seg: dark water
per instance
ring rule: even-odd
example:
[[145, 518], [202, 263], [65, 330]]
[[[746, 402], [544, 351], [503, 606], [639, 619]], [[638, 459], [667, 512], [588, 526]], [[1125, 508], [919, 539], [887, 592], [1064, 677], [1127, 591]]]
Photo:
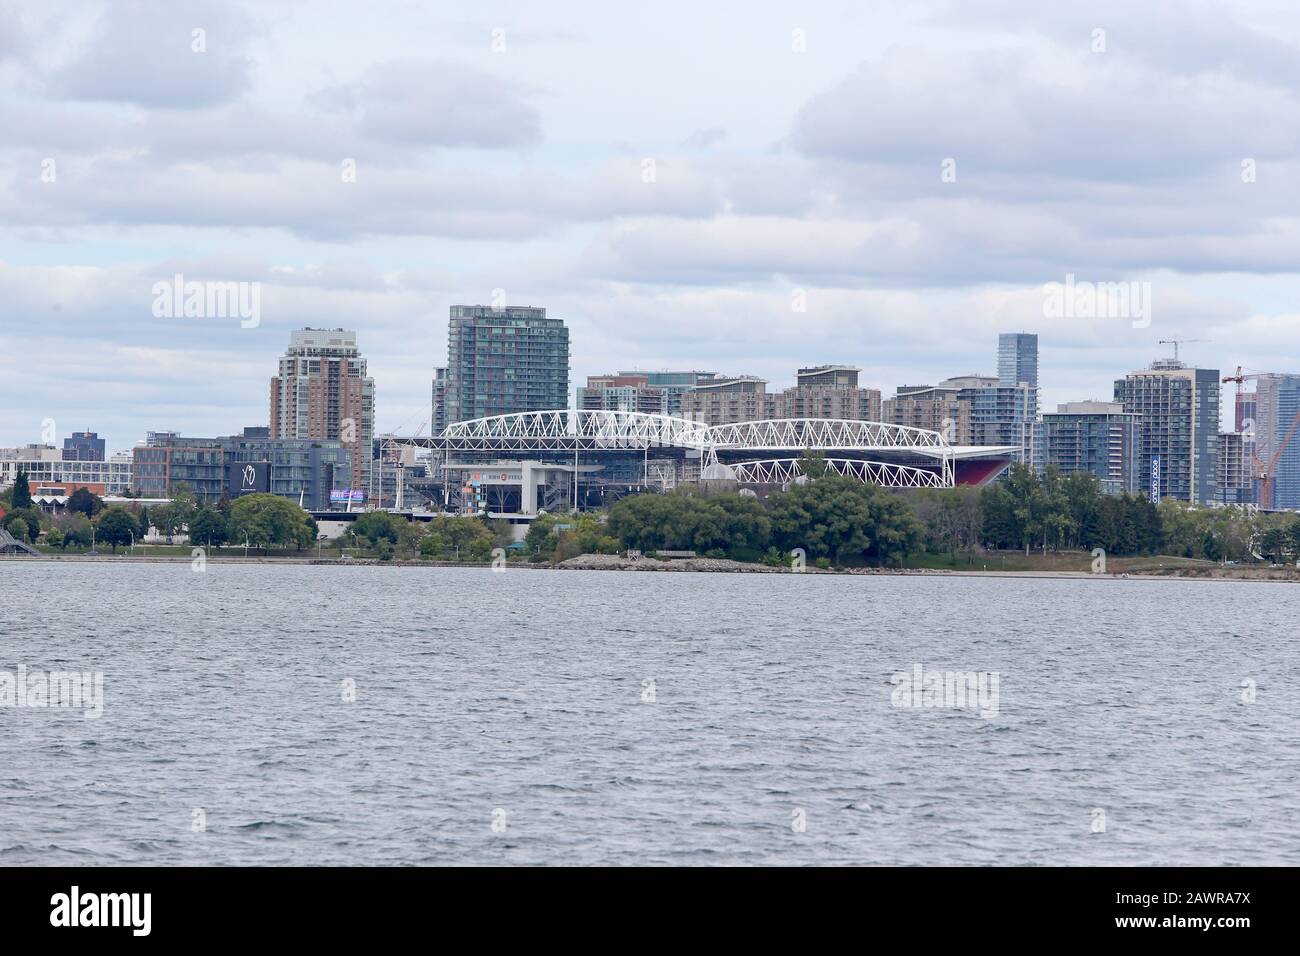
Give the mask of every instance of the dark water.
[[[0, 864], [356, 864], [520, 863], [1193, 864], [1300, 863], [1300, 694], [1296, 674], [1300, 587], [1264, 583], [574, 572], [296, 566], [84, 565], [0, 562], [0, 668], [102, 670], [105, 713], [97, 720], [66, 710], [0, 707]], [[915, 665], [999, 674], [998, 715], [986, 719], [971, 710], [894, 707], [890, 677]], [[1245, 679], [1255, 681], [1255, 702], [1243, 702]], [[355, 682], [356, 701], [344, 701], [344, 681]]]

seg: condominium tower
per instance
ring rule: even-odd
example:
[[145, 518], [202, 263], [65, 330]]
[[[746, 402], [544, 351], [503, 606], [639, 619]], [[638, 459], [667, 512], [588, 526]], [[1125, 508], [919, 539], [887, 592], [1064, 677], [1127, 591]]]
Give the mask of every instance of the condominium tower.
[[351, 465], [350, 490], [365, 492], [369, 487], [372, 441], [374, 430], [374, 381], [367, 376], [367, 365], [357, 348], [355, 332], [341, 329], [325, 330], [309, 328], [292, 332], [288, 349], [280, 359], [278, 374], [270, 380], [270, 439], [309, 439], [341, 442], [349, 453]]
[[545, 308], [456, 305], [450, 309], [445, 397], [445, 422], [452, 423], [483, 417], [531, 411], [566, 409], [569, 404], [569, 332], [562, 319], [547, 318]]
[[1128, 412], [1142, 415], [1141, 439], [1139, 445], [1139, 470], [1142, 487], [1154, 498], [1171, 497], [1194, 503], [1212, 503], [1216, 497], [1220, 403], [1220, 372], [1216, 369], [1190, 368], [1178, 360], [1162, 359], [1155, 362], [1147, 369], [1133, 372], [1114, 382], [1114, 398]]

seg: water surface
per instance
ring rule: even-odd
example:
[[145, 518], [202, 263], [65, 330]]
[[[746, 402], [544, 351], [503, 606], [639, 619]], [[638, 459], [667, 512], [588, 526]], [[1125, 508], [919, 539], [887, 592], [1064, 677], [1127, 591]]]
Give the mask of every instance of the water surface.
[[[1295, 674], [1300, 587], [1268, 583], [895, 576], [740, 575], [264, 565], [110, 564], [0, 561], [0, 670], [102, 670], [105, 714], [96, 720], [65, 710], [0, 707], [0, 864], [1300, 864], [1300, 695]], [[914, 666], [999, 674], [998, 713], [893, 706], [891, 676]]]

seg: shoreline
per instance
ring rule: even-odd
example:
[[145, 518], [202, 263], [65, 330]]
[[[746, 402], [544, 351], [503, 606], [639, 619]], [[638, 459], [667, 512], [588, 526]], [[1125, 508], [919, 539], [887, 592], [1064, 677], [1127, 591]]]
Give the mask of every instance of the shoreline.
[[[809, 566], [799, 572], [791, 568], [737, 562], [726, 559], [701, 558], [660, 561], [653, 559], [630, 560], [610, 555], [584, 555], [559, 563], [509, 562], [507, 570], [603, 571], [681, 573], [794, 574], [850, 576], [924, 576], [1096, 580], [1184, 580], [1277, 583], [1300, 583], [1300, 574], [1289, 569], [1193, 568], [1172, 568], [1166, 571], [1120, 571], [1101, 573], [1057, 569], [1043, 570], [964, 570], [941, 568], [859, 568], [823, 569]], [[329, 567], [470, 568], [493, 571], [491, 564], [483, 562], [362, 558], [343, 559], [289, 556], [222, 556], [207, 556], [207, 563], [221, 565], [287, 565]], [[190, 564], [193, 558], [182, 555], [40, 555], [0, 555], [0, 563], [44, 561], [77, 564]]]

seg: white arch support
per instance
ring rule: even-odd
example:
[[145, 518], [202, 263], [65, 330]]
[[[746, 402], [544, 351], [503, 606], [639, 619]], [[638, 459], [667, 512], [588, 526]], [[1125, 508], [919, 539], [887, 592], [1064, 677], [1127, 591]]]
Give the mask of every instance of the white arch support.
[[436, 440], [439, 446], [453, 450], [504, 453], [531, 451], [554, 452], [597, 450], [642, 450], [658, 447], [677, 447], [703, 450], [707, 428], [704, 424], [665, 415], [613, 410], [574, 410], [568, 409], [507, 414], [464, 421], [450, 424]]
[[[939, 472], [897, 464], [850, 459], [828, 458], [823, 460], [828, 472], [836, 475], [855, 478], [864, 483], [890, 488], [944, 488], [954, 486], [951, 467]], [[713, 465], [706, 471], [707, 477], [726, 477], [744, 484], [786, 484], [804, 475], [800, 458], [787, 458], [737, 462]]]
[[712, 426], [707, 429], [706, 442], [711, 449], [729, 448], [787, 450], [793, 449], [858, 450], [914, 448], [923, 449], [946, 449], [948, 444], [939, 432], [879, 422], [831, 419], [773, 419]]

